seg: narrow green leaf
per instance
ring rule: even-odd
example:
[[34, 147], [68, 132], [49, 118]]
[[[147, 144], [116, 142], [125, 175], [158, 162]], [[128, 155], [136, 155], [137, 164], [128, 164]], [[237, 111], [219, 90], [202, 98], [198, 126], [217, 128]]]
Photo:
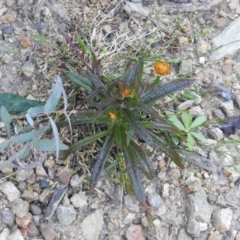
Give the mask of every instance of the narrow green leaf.
[[189, 113], [185, 111], [184, 111], [181, 116], [182, 121], [185, 127], [186, 131], [189, 131], [191, 123], [192, 123], [192, 115]]
[[184, 169], [184, 166], [182, 162], [182, 159], [179, 154], [175, 151], [174, 146], [174, 145], [169, 142], [168, 143], [156, 134], [151, 132], [150, 133], [151, 135], [153, 140], [167, 156], [169, 156], [171, 159], [179, 168]]
[[[36, 139], [34, 140], [30, 143], [30, 144], [34, 146], [37, 149], [42, 152], [49, 151], [56, 151], [56, 142], [55, 140], [45, 139]], [[68, 148], [68, 146], [64, 144], [59, 142], [59, 150], [67, 150]]]
[[58, 84], [55, 84], [55, 85], [52, 92], [47, 101], [45, 105], [45, 112], [52, 112], [56, 110], [56, 108], [61, 96], [61, 89]]
[[180, 130], [186, 132], [186, 130], [181, 121], [174, 115], [173, 115], [167, 119], [176, 127]]
[[132, 85], [135, 81], [141, 81], [142, 77], [143, 70], [144, 60], [142, 57], [140, 60], [131, 67], [132, 66], [129, 66], [123, 75], [120, 81], [124, 83], [124, 86], [128, 86]]
[[114, 131], [112, 131], [112, 132], [108, 137], [105, 142], [98, 156], [97, 160], [95, 164], [92, 172], [91, 183], [91, 187], [93, 188], [96, 186], [99, 179], [100, 175], [101, 172], [104, 167], [107, 160], [107, 157], [111, 149], [112, 149], [112, 145], [114, 141]]
[[9, 123], [11, 123], [11, 118], [7, 110], [4, 106], [1, 106], [1, 114], [2, 122], [6, 124]]
[[43, 127], [43, 128], [33, 131], [26, 133], [16, 136], [12, 137], [12, 143], [17, 144], [23, 143], [31, 140], [38, 137], [44, 133], [48, 128], [49, 127]]
[[196, 127], [198, 127], [205, 123], [207, 120], [205, 116], [200, 116], [196, 118], [193, 122], [190, 127], [190, 129], [192, 129]]
[[130, 144], [130, 149], [134, 152], [135, 158], [139, 164], [140, 166], [147, 176], [151, 178], [154, 177], [153, 174], [153, 172], [151, 164], [150, 159], [147, 154], [146, 154], [144, 150], [143, 150], [133, 141], [131, 141]]
[[67, 78], [68, 76], [70, 80], [76, 84], [82, 87], [88, 91], [88, 92], [92, 92], [95, 88], [91, 81], [88, 79], [78, 74], [71, 71], [67, 72], [66, 71]]
[[136, 116], [135, 118], [134, 112], [130, 111], [126, 109], [124, 111], [124, 116], [130, 127], [134, 129], [137, 135], [141, 138], [150, 146], [152, 146], [153, 142], [151, 137], [148, 131], [138, 122]]
[[92, 51], [88, 48], [84, 42], [80, 37], [76, 37], [76, 39], [80, 46], [85, 50], [89, 57], [92, 57]]
[[134, 129], [130, 128], [128, 132], [127, 133], [127, 146], [128, 146], [134, 135], [134, 131], [135, 133]]
[[131, 180], [132, 185], [138, 199], [141, 203], [143, 203], [145, 199], [145, 195], [143, 187], [140, 179], [140, 175], [139, 170], [136, 163], [134, 158], [133, 153], [126, 143], [126, 135], [125, 137], [125, 142], [124, 140], [122, 146], [123, 154], [125, 159], [126, 165], [126, 169]]
[[206, 142], [207, 140], [205, 137], [205, 136], [200, 133], [195, 132], [191, 132], [191, 135], [198, 140], [202, 142]]
[[65, 159], [72, 153], [76, 151], [80, 148], [92, 142], [97, 140], [102, 137], [106, 135], [110, 132], [110, 129], [103, 131], [94, 135], [88, 137], [84, 137], [86, 138], [80, 140], [69, 146], [69, 149], [65, 151], [64, 152], [63, 158]]
[[164, 85], [163, 85], [160, 83], [154, 87], [147, 91], [143, 94], [141, 95], [141, 99], [145, 104], [149, 104], [149, 105], [154, 103], [159, 99], [174, 93], [183, 89], [190, 86], [194, 81], [193, 79], [189, 79], [187, 80], [176, 80], [171, 82]]
[[121, 135], [121, 131], [123, 131], [123, 130], [120, 125], [121, 124], [116, 124], [114, 127], [114, 140], [118, 146], [119, 145], [122, 143]]
[[195, 141], [193, 137], [189, 132], [187, 135], [187, 145], [189, 150], [192, 151], [193, 148], [195, 144]]
[[10, 140], [6, 140], [0, 144], [0, 151], [3, 150], [9, 146]]

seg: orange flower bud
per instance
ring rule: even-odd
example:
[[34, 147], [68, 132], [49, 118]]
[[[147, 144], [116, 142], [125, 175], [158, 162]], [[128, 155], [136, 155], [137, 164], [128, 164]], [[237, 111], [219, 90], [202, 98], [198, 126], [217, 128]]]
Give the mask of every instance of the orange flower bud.
[[108, 113], [108, 118], [113, 121], [117, 119], [117, 117], [116, 113], [112, 112]]
[[131, 97], [132, 95], [132, 90], [131, 89], [127, 87], [123, 87], [121, 83], [119, 83], [118, 86], [120, 91], [124, 98], [125, 97]]
[[157, 74], [162, 75], [166, 75], [171, 73], [171, 68], [168, 63], [167, 63], [163, 61], [160, 61], [158, 62], [154, 65], [154, 69]]

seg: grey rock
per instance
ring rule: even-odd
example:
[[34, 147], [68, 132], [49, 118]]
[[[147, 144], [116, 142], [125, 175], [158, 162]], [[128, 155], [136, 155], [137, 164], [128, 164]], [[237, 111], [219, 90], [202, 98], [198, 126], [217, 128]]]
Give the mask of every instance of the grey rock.
[[22, 198], [28, 201], [28, 202], [37, 201], [39, 198], [39, 194], [37, 192], [25, 190], [22, 195]]
[[83, 235], [85, 238], [85, 240], [95, 240], [99, 239], [99, 236], [104, 224], [103, 218], [103, 214], [101, 209], [98, 210], [84, 218], [81, 224], [81, 228], [83, 233]]
[[2, 16], [0, 18], [0, 24], [6, 24], [13, 23], [16, 19], [17, 15], [15, 11], [7, 11], [7, 13], [6, 13]]
[[214, 115], [219, 119], [225, 119], [225, 116], [221, 109], [216, 108], [216, 109], [213, 110]]
[[177, 110], [180, 111], [188, 109], [191, 107], [192, 107], [193, 103], [194, 105], [194, 100], [188, 100], [182, 103], [178, 106], [177, 105]]
[[123, 224], [127, 225], [128, 224], [132, 223], [135, 218], [136, 220], [136, 214], [134, 213], [128, 213], [127, 215], [123, 220]]
[[54, 230], [53, 226], [52, 226], [49, 224], [42, 223], [40, 226], [40, 230], [42, 235], [45, 240], [52, 240], [59, 239], [55, 231]]
[[13, 213], [17, 215], [17, 217], [21, 218], [25, 217], [28, 213], [29, 209], [29, 204], [28, 202], [23, 200], [23, 199], [20, 198], [11, 203], [11, 208]]
[[184, 74], [191, 73], [193, 70], [193, 61], [192, 59], [188, 59], [186, 60], [182, 60], [180, 67], [180, 73]]
[[228, 208], [222, 209], [220, 209], [219, 208], [214, 210], [212, 215], [213, 225], [218, 232], [221, 233], [225, 232], [229, 230], [231, 226], [232, 216], [233, 218], [233, 213], [232, 209]]
[[83, 206], [87, 205], [87, 201], [88, 199], [85, 193], [83, 192], [79, 192], [81, 193], [77, 193], [73, 194], [73, 195], [70, 200], [74, 206], [74, 207], [78, 208], [82, 208]]
[[195, 107], [191, 107], [189, 110], [189, 111], [193, 116], [194, 117], [203, 116], [204, 114], [204, 113], [203, 109], [199, 106], [193, 106]]
[[33, 169], [21, 169], [19, 168], [16, 173], [16, 179], [19, 181], [24, 181], [34, 173]]
[[207, 54], [208, 50], [208, 44], [203, 38], [199, 38], [197, 41], [197, 53], [201, 55], [203, 54]]
[[0, 240], [4, 240], [8, 238], [7, 237], [10, 233], [10, 232], [9, 228], [5, 228], [1, 231], [0, 236]]
[[240, 106], [240, 95], [236, 95], [235, 99], [238, 106], [239, 108]]
[[240, 50], [240, 41], [239, 43], [240, 36], [240, 32], [238, 31], [240, 23], [240, 17], [237, 18], [237, 19], [231, 22], [229, 26], [224, 29], [219, 35], [215, 36], [212, 40], [212, 49], [217, 49], [213, 51], [212, 52], [210, 56], [210, 61], [215, 61], [231, 54], [237, 53], [236, 52], [239, 48]]
[[159, 194], [155, 193], [152, 193], [148, 195], [148, 201], [151, 206], [155, 208], [156, 208], [160, 207], [163, 203], [163, 201]]
[[11, 7], [15, 4], [15, 0], [6, 0], [5, 4], [7, 5], [5, 6]]
[[8, 200], [11, 202], [15, 201], [17, 199], [21, 196], [21, 193], [20, 192], [12, 182], [6, 182], [0, 185], [0, 190], [6, 195]]
[[240, 174], [239, 172], [240, 166], [231, 166], [229, 167], [224, 167], [223, 169], [223, 173], [228, 177], [231, 182], [235, 182], [240, 178]]
[[30, 211], [31, 211], [33, 215], [40, 215], [42, 212], [41, 208], [36, 204], [35, 205], [34, 203], [30, 205]]
[[62, 205], [59, 205], [57, 209], [56, 210], [56, 214], [60, 224], [64, 225], [68, 225], [72, 223], [76, 218], [76, 211], [75, 211], [73, 206], [71, 205], [66, 206]]
[[20, 7], [24, 5], [25, 1], [26, 0], [17, 0], [17, 6]]
[[167, 198], [169, 195], [169, 184], [167, 183], [163, 185], [162, 190], [162, 196], [163, 198]]
[[126, 208], [133, 212], [139, 212], [140, 209], [139, 204], [139, 203], [136, 198], [130, 195], [125, 195], [124, 198], [124, 204]]
[[187, 212], [190, 219], [193, 218], [198, 220], [199, 221], [209, 223], [211, 216], [213, 208], [207, 201], [207, 196], [204, 190], [202, 189], [199, 190], [199, 191], [193, 194], [189, 194], [188, 197]]
[[199, 237], [194, 238], [194, 240], [208, 240], [209, 232], [211, 231], [208, 230], [204, 230], [206, 231], [201, 231], [201, 233]]
[[179, 233], [178, 234], [177, 240], [192, 240], [192, 237], [187, 233], [185, 229], [180, 229]]
[[14, 213], [10, 210], [9, 209], [7, 210], [3, 210], [1, 213], [1, 217], [2, 223], [6, 224], [9, 228], [12, 228], [14, 226], [15, 222], [15, 217]]
[[25, 190], [27, 186], [26, 182], [20, 182], [17, 187], [20, 192], [24, 192], [24, 190]]
[[34, 64], [29, 60], [30, 61], [26, 61], [22, 67], [22, 70], [25, 76], [30, 77], [33, 75], [35, 68]]
[[239, 0], [231, 0], [229, 4], [228, 2], [228, 7], [232, 10], [234, 10], [238, 8], [239, 6]]
[[189, 219], [189, 220], [187, 224], [186, 229], [186, 230], [189, 234], [190, 235], [195, 238], [195, 237], [199, 237], [200, 235], [200, 227], [198, 222], [193, 218]]
[[77, 174], [74, 174], [71, 179], [70, 182], [71, 187], [76, 188], [82, 186], [80, 184], [82, 183], [83, 179], [83, 177], [81, 177]]
[[2, 30], [2, 34], [9, 34], [13, 32], [14, 28], [11, 26], [6, 26], [8, 27], [4, 27]]
[[232, 100], [229, 101], [223, 102], [222, 102], [220, 106], [221, 106], [222, 110], [226, 113], [228, 117], [230, 117], [234, 115], [234, 105]]
[[213, 139], [218, 141], [223, 139], [223, 133], [221, 129], [217, 127], [215, 128], [213, 128], [208, 131], [208, 133], [209, 137]]
[[155, 211], [157, 216], [162, 217], [163, 217], [166, 212], [167, 212], [167, 209], [164, 203], [163, 205], [162, 205]]
[[2, 7], [4, 8], [0, 8], [0, 17], [2, 17], [8, 10], [8, 8]]
[[145, 236], [143, 228], [139, 225], [132, 225], [129, 227], [128, 228], [125, 233], [125, 236], [127, 240], [144, 240], [146, 239]]
[[7, 240], [24, 240], [24, 239], [20, 231], [18, 230], [20, 229], [16, 229], [14, 230], [10, 233], [6, 239]]
[[208, 240], [222, 240], [222, 236], [223, 235], [219, 234], [219, 232], [211, 232], [208, 238]]

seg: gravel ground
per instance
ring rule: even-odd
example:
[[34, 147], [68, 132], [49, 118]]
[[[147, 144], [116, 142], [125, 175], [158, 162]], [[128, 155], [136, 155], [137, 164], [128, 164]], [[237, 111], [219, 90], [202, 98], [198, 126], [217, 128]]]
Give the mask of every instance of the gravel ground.
[[[173, 64], [172, 80], [178, 74], [185, 76], [194, 76], [196, 80], [195, 87], [204, 95], [198, 100], [179, 99], [177, 110], [187, 109], [195, 116], [205, 115], [212, 123], [202, 130], [207, 139], [207, 146], [198, 146], [195, 150], [199, 152], [198, 158], [189, 156], [187, 169], [180, 170], [157, 149], [148, 149], [152, 154], [152, 162], [157, 174], [152, 181], [144, 180], [148, 202], [151, 206], [151, 213], [155, 227], [151, 227], [145, 216], [144, 208], [137, 202], [136, 198], [125, 193], [120, 185], [109, 180], [107, 173], [103, 174], [94, 192], [89, 192], [86, 187], [89, 175], [87, 168], [84, 174], [75, 173], [67, 167], [56, 164], [53, 156], [48, 156], [43, 165], [31, 170], [14, 169], [10, 167], [2, 171], [0, 185], [0, 240], [42, 239], [119, 240], [125, 239], [130, 240], [240, 240], [240, 196], [239, 131], [226, 135], [215, 121], [229, 117], [240, 115], [240, 63], [239, 58], [240, 40], [240, 0], [193, 0], [189, 3], [180, 0], [144, 1], [144, 7], [140, 1], [104, 1], [62, 0], [55, 1], [33, 0], [0, 0], [0, 30], [2, 34], [0, 49], [0, 92], [13, 92], [25, 96], [31, 96], [39, 100], [46, 100], [57, 73], [61, 73], [64, 60], [54, 44], [66, 44], [63, 36], [58, 31], [58, 27], [74, 36], [80, 36], [89, 43], [102, 63], [105, 74], [110, 74], [123, 65], [127, 55], [132, 54], [134, 57], [139, 49], [144, 49], [163, 59], [181, 59], [180, 64]], [[55, 213], [49, 211], [48, 206], [54, 195], [57, 200]], [[151, 65], [147, 64], [144, 75], [151, 81]], [[6, 161], [9, 153], [4, 151], [0, 154], [1, 162]], [[14, 175], [14, 180], [4, 177], [6, 173]], [[165, 104], [171, 105], [172, 98], [165, 98]], [[56, 16], [50, 12], [57, 12], [59, 25], [56, 25]], [[4, 134], [1, 130], [0, 141], [4, 141]], [[210, 91], [215, 87], [218, 91]], [[228, 145], [226, 140], [232, 140]]]

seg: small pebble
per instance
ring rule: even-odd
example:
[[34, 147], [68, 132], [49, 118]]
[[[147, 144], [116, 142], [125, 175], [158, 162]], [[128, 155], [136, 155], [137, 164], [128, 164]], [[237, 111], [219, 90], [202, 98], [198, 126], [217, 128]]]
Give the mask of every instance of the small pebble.
[[31, 45], [31, 41], [30, 38], [26, 37], [22, 38], [20, 43], [23, 48], [26, 48], [30, 46]]

